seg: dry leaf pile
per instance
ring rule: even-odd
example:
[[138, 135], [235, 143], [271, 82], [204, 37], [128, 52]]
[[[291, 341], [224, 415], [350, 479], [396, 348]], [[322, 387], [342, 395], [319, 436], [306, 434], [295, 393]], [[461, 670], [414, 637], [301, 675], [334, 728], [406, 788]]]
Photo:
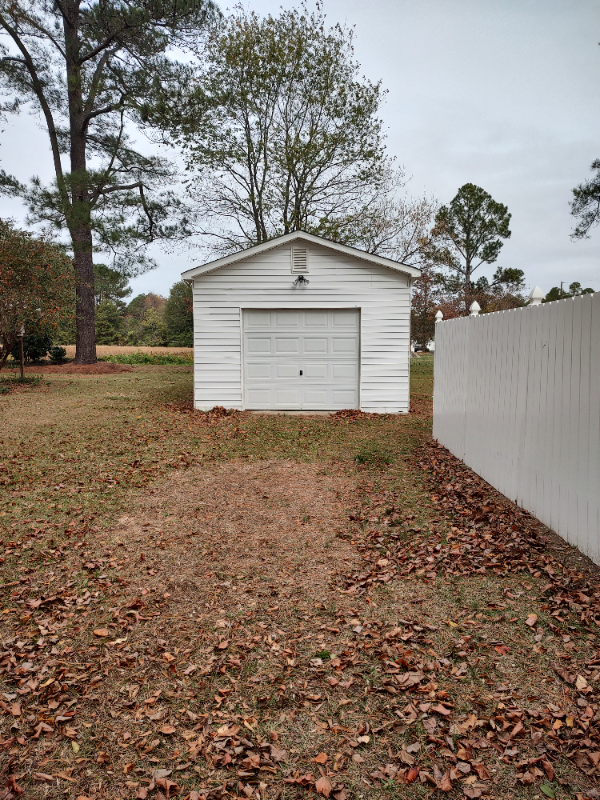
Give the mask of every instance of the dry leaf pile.
[[[574, 568], [563, 555], [572, 549], [550, 534], [538, 521], [506, 499], [439, 445], [429, 444], [419, 459], [419, 467], [428, 473], [433, 502], [441, 516], [423, 525], [414, 525], [413, 514], [403, 514], [401, 496], [392, 490], [373, 495], [371, 483], [362, 488], [370, 500], [367, 509], [353, 515], [353, 519], [364, 525], [377, 525], [361, 535], [358, 546], [371, 569], [345, 576], [347, 591], [356, 595], [366, 594], [378, 585], [415, 576], [426, 583], [444, 579], [449, 582], [477, 576], [491, 576], [495, 579], [530, 575], [535, 583], [525, 584], [538, 611], [513, 620], [531, 631], [531, 654], [563, 681], [562, 702], [530, 705], [509, 703], [512, 692], [521, 688], [514, 684], [496, 687], [501, 712], [489, 717], [475, 712], [468, 717], [470, 723], [453, 723], [452, 703], [444, 712], [440, 705], [419, 704], [418, 709], [440, 713], [451, 735], [471, 733], [462, 743], [461, 751], [493, 747], [504, 760], [513, 760], [518, 779], [524, 786], [555, 777], [553, 762], [564, 758], [592, 779], [600, 777], [600, 586], [597, 568], [589, 563], [583, 571]], [[515, 648], [511, 639], [487, 640], [478, 630], [483, 626], [470, 616], [469, 635], [463, 635], [456, 645], [463, 660], [460, 665], [443, 659], [436, 664], [435, 678], [442, 671], [464, 679], [471, 670], [482, 667], [490, 650], [499, 658], [508, 657]], [[525, 593], [505, 585], [502, 602], [488, 603], [488, 608], [504, 612]], [[403, 638], [412, 640], [411, 631], [435, 630], [418, 619], [402, 631]], [[552, 654], [544, 642], [549, 639], [562, 644], [565, 651]], [[455, 770], [447, 774], [446, 789], [459, 775]], [[523, 739], [532, 755], [523, 760]], [[451, 628], [458, 629], [458, 621], [442, 620]], [[542, 785], [542, 791], [552, 797], [552, 788]], [[585, 796], [600, 796], [594, 787]]]

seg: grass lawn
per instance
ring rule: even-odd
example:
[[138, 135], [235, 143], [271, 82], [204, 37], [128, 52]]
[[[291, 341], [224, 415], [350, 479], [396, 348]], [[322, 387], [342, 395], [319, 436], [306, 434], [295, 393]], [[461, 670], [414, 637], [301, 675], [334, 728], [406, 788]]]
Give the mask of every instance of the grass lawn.
[[0, 611], [2, 615], [0, 666], [0, 800], [26, 798], [274, 798], [331, 797], [335, 800], [426, 797], [599, 798], [600, 754], [600, 599], [597, 569], [431, 442], [432, 358], [421, 357], [412, 364], [412, 413], [406, 417], [348, 414], [308, 417], [193, 412], [191, 408], [191, 367], [137, 366], [130, 372], [102, 375], [43, 375], [40, 384], [0, 384], [0, 490]]

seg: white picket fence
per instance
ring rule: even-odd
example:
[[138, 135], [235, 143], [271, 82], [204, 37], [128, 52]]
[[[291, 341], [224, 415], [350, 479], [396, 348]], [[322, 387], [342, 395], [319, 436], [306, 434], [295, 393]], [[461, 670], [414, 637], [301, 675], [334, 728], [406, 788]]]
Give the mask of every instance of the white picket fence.
[[498, 490], [532, 514], [600, 565], [600, 292], [535, 306], [436, 323], [433, 437]]

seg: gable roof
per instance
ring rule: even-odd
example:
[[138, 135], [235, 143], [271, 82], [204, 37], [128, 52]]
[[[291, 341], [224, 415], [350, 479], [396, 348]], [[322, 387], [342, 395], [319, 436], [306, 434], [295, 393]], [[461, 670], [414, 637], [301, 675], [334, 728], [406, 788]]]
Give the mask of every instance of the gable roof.
[[361, 260], [374, 265], [386, 267], [402, 273], [412, 278], [420, 277], [421, 270], [384, 257], [367, 253], [359, 249], [328, 240], [303, 231], [294, 231], [263, 243], [188, 270], [181, 274], [182, 280], [190, 280], [229, 265], [235, 264], [285, 244], [300, 240], [309, 243], [315, 244]]

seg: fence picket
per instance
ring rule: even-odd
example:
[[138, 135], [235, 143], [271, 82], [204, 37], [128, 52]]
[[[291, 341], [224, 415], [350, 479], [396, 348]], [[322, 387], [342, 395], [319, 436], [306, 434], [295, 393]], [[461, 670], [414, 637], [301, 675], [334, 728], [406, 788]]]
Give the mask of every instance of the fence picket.
[[485, 479], [600, 564], [600, 293], [530, 307], [437, 323], [434, 392], [434, 437]]

